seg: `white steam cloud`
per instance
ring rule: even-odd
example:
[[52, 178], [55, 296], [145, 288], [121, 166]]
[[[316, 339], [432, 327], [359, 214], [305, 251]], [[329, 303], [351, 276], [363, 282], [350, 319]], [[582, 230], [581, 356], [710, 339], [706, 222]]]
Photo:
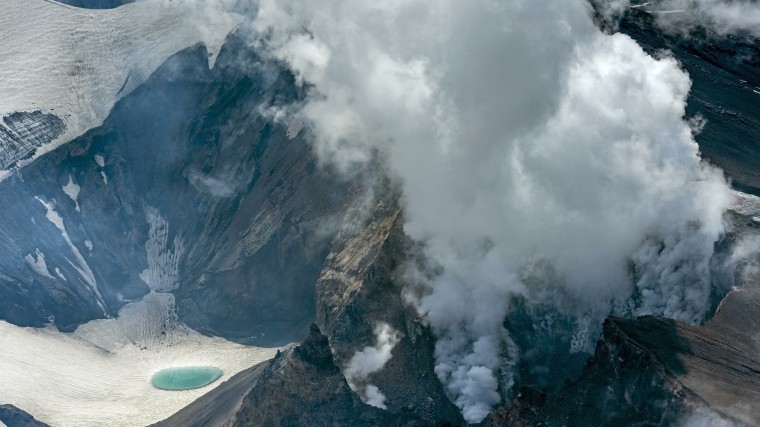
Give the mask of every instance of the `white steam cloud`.
[[677, 421], [676, 426], [681, 427], [739, 427], [741, 424], [726, 418], [717, 413], [705, 408], [701, 408], [690, 413], [682, 417], [683, 418]]
[[[721, 36], [732, 34], [742, 33], [760, 37], [760, 2], [753, 0], [660, 0], [642, 3], [633, 1], [632, 7], [639, 7], [655, 15], [660, 26], [672, 32], [687, 33], [700, 26]], [[629, 3], [628, 0], [615, 0], [611, 2], [613, 7], [619, 11], [621, 3]]]
[[370, 375], [380, 371], [391, 358], [393, 349], [400, 339], [399, 333], [386, 323], [379, 323], [374, 330], [377, 342], [375, 346], [368, 346], [354, 354], [344, 370], [344, 374], [351, 388], [360, 394], [364, 402], [376, 407], [386, 409], [385, 403], [386, 397], [377, 386], [368, 383]]
[[[710, 281], [709, 263], [714, 243], [723, 231], [722, 214], [732, 198], [721, 172], [702, 163], [684, 114], [690, 80], [672, 58], [652, 59], [627, 35], [605, 35], [593, 25], [586, 1], [404, 0], [357, 2], [345, 0], [262, 0], [254, 25], [261, 48], [290, 66], [299, 79], [315, 86], [302, 112], [317, 134], [316, 149], [322, 158], [351, 173], [379, 151], [388, 161], [392, 173], [403, 182], [407, 234], [424, 243], [425, 253], [436, 274], [420, 271], [414, 277], [424, 277], [423, 289], [410, 297], [437, 336], [436, 372], [467, 421], [478, 422], [507, 394], [512, 384], [510, 367], [518, 357], [502, 323], [509, 310], [509, 295], [540, 292], [536, 287], [560, 288], [574, 306], [560, 308], [601, 317], [613, 310], [627, 314], [661, 313], [687, 322], [701, 322], [709, 305]], [[383, 360], [381, 346], [356, 354], [346, 376], [356, 378], [370, 360]]]

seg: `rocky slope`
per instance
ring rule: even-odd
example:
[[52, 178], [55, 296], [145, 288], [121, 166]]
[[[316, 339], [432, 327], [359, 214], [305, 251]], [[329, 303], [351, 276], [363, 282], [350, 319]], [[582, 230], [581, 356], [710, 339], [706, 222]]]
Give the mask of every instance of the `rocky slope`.
[[397, 193], [389, 183], [376, 189], [377, 199], [369, 206], [369, 214], [363, 213], [361, 227], [349, 225], [338, 235], [316, 286], [317, 323], [328, 337], [337, 363], [345, 368], [355, 353], [375, 344], [375, 327], [382, 322], [399, 333], [399, 340], [393, 347], [390, 359], [379, 372], [369, 375], [365, 382], [379, 388], [386, 398], [385, 403], [389, 412], [403, 414], [412, 414], [424, 420], [461, 422], [459, 411], [449, 400], [435, 374], [433, 352], [435, 342], [432, 333], [423, 323], [414, 309], [404, 302], [402, 294], [404, 284], [402, 266], [407, 260], [412, 244], [403, 232], [403, 221]]
[[281, 344], [302, 338], [314, 317], [314, 286], [335, 233], [328, 224], [362, 189], [319, 167], [307, 141], [307, 130], [287, 136], [289, 118], [275, 120], [273, 111], [302, 97], [289, 72], [256, 57], [241, 39], [233, 35], [226, 43], [213, 70], [208, 70], [206, 51], [200, 46], [177, 55], [162, 66], [143, 86], [119, 102], [103, 125], [28, 166], [19, 175], [0, 183], [0, 201], [8, 208], [0, 212], [0, 294], [0, 318], [21, 325], [39, 326], [50, 320], [65, 331], [91, 319], [115, 315], [124, 304], [139, 298], [150, 290], [175, 293], [180, 317], [198, 330], [259, 344]]
[[[313, 325], [310, 337], [296, 349], [283, 352], [280, 357], [239, 374], [187, 408], [159, 425], [188, 425], [189, 420], [200, 420], [197, 425], [323, 425], [390, 425], [409, 422], [419, 425], [447, 423], [457, 425], [463, 423], [458, 410], [448, 399], [433, 370], [434, 336], [422, 323], [414, 310], [403, 303], [400, 270], [410, 243], [403, 233], [400, 209], [397, 200], [398, 194], [390, 184], [384, 183], [375, 188], [375, 197], [368, 201], [365, 207], [346, 214], [359, 222], [348, 221], [337, 237], [317, 283], [316, 300], [318, 329]], [[361, 403], [359, 393], [352, 391], [344, 377], [349, 361], [355, 353], [375, 344], [374, 329], [379, 322], [388, 323], [401, 337], [392, 350], [392, 356], [381, 370], [369, 376], [367, 381], [378, 387], [385, 397], [386, 411]], [[324, 418], [323, 407], [331, 408], [332, 418]], [[261, 413], [272, 414], [270, 418], [263, 419], [252, 415]], [[312, 364], [322, 368], [314, 370], [304, 367]], [[325, 330], [325, 338], [318, 333], [319, 329]], [[309, 364], [303, 365], [303, 357], [307, 357]]]
[[354, 426], [385, 425], [401, 425], [409, 421], [363, 403], [351, 390], [334, 361], [327, 337], [323, 336], [314, 324], [304, 342], [279, 354], [275, 358], [240, 373], [222, 385], [168, 419], [154, 425], [158, 427], [205, 425], [224, 426], [305, 426], [350, 425]]
[[[704, 327], [690, 326], [667, 319], [649, 316], [634, 320], [611, 318], [606, 321], [594, 354], [586, 363], [577, 379], [561, 369], [553, 370], [563, 375], [564, 385], [542, 391], [524, 386], [509, 404], [495, 410], [482, 424], [490, 426], [677, 425], [692, 419], [753, 425], [759, 421], [751, 405], [760, 389], [760, 366], [754, 359], [759, 341], [755, 335], [760, 317], [760, 292], [752, 290], [748, 280], [754, 280], [751, 264], [747, 260], [731, 265], [723, 261], [736, 274], [724, 276], [724, 286], [742, 286], [729, 294], [712, 320]], [[404, 236], [400, 226], [401, 215], [391, 190], [383, 202], [373, 201], [362, 225], [344, 229], [337, 237], [317, 285], [317, 319], [328, 335], [333, 368], [344, 373], [349, 360], [358, 351], [374, 344], [373, 327], [380, 321], [388, 323], [405, 335], [392, 350], [392, 357], [383, 369], [370, 376], [369, 381], [387, 396], [387, 423], [403, 422], [464, 425], [455, 408], [448, 400], [433, 372], [433, 336], [401, 299], [401, 265], [412, 244]], [[278, 405], [277, 416], [266, 421], [272, 425], [290, 425], [289, 413], [303, 401], [308, 402], [317, 387], [334, 373], [303, 373], [282, 378], [275, 391], [260, 385], [263, 372], [279, 362], [268, 362], [254, 368], [226, 383], [162, 425], [180, 425], [195, 417], [211, 425], [229, 425], [244, 413], [252, 413], [267, 405]], [[731, 213], [733, 231], [723, 240], [721, 253], [727, 257], [745, 236], [758, 233], [755, 223], [743, 214]], [[364, 420], [344, 420], [333, 425], [353, 425]], [[259, 400], [249, 396], [260, 386]], [[246, 425], [261, 425], [253, 417]], [[743, 412], [736, 409], [748, 405], [750, 409]], [[354, 403], [346, 403], [345, 408], [355, 408]], [[360, 393], [347, 392], [357, 399]]]
[[548, 396], [532, 389], [523, 390], [513, 403], [492, 413], [482, 425], [545, 425], [549, 426], [612, 425], [678, 425], [693, 422], [702, 425], [759, 425], [760, 413], [755, 405], [760, 393], [760, 364], [755, 356], [760, 349], [760, 339], [757, 334], [760, 318], [760, 292], [756, 289], [743, 289], [730, 292], [713, 319], [701, 328], [663, 318], [647, 316], [634, 320], [608, 318], [594, 355], [587, 363], [579, 379], [566, 385], [560, 392]]
[[745, 253], [742, 249], [758, 239], [758, 223], [751, 218], [755, 211], [737, 206], [739, 212], [729, 211], [725, 218], [730, 230], [716, 248], [717, 254], [714, 260], [715, 297], [720, 303], [713, 317], [703, 326], [693, 326], [660, 317], [646, 316], [637, 319], [607, 318], [594, 352], [576, 376], [564, 376], [561, 386], [536, 389], [525, 382], [513, 401], [495, 410], [482, 424], [492, 426], [674, 425], [757, 425], [760, 421], [753, 405], [760, 388], [760, 368], [756, 356], [760, 348], [760, 337], [757, 332], [760, 315], [760, 298], [757, 256]]

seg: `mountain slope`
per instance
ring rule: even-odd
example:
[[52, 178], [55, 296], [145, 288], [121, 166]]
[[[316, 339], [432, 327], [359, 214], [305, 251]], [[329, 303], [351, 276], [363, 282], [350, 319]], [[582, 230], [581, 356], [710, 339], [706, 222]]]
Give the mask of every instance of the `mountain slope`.
[[319, 165], [307, 142], [307, 131], [287, 137], [287, 123], [269, 113], [302, 97], [290, 73], [257, 57], [240, 38], [232, 37], [226, 44], [213, 71], [207, 68], [205, 49], [194, 48], [177, 55], [163, 65], [147, 83], [119, 102], [103, 125], [24, 168], [19, 178], [0, 183], [0, 201], [13, 208], [0, 212], [5, 228], [0, 231], [0, 289], [5, 297], [0, 302], [0, 317], [16, 324], [40, 326], [51, 319], [61, 330], [70, 330], [88, 320], [116, 314], [122, 306], [152, 290], [175, 293], [180, 317], [198, 330], [256, 343], [281, 344], [303, 337], [314, 316], [314, 286], [334, 233], [330, 224], [362, 189], [358, 182], [346, 182]]
[[327, 338], [313, 324], [309, 335], [303, 343], [280, 354], [270, 361], [258, 365], [240, 373], [218, 388], [166, 420], [153, 425], [159, 427], [200, 425], [231, 426], [262, 426], [347, 425], [360, 426], [401, 424], [401, 419], [381, 410], [365, 404], [352, 392], [334, 362]]

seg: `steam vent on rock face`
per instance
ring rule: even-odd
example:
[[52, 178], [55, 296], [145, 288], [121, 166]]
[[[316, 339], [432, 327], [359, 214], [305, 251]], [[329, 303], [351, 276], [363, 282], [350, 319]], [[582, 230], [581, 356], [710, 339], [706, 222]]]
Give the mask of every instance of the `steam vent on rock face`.
[[0, 426], [354, 426], [375, 425], [596, 426], [760, 426], [760, 339], [760, 2], [725, 0], [470, 0], [357, 2], [346, 0], [56, 0], [0, 0], [0, 319]]

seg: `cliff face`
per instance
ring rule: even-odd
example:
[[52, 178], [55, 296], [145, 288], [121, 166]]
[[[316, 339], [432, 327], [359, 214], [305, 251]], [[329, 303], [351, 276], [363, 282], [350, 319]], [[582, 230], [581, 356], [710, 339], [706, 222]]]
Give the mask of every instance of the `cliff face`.
[[733, 291], [725, 298], [713, 319], [703, 326], [698, 327], [655, 316], [647, 316], [632, 320], [607, 318], [593, 357], [588, 360], [578, 380], [567, 384], [559, 391], [548, 396], [533, 390], [523, 390], [511, 404], [492, 413], [482, 425], [536, 425], [559, 426], [608, 425], [687, 425], [691, 422], [699, 422], [703, 425], [759, 425], [760, 412], [755, 404], [760, 394], [760, 364], [756, 356], [760, 350], [760, 337], [757, 332], [760, 325], [760, 291], [751, 287]]
[[[651, 317], [645, 317], [634, 321], [611, 318], [605, 322], [604, 331], [593, 357], [588, 362], [579, 380], [561, 392], [546, 404], [546, 417], [551, 425], [581, 425], [596, 423], [610, 425], [672, 425], [689, 413], [706, 406], [700, 396], [682, 384], [677, 374], [684, 371], [683, 367], [668, 362], [677, 362], [677, 355], [688, 349], [688, 343], [679, 335], [677, 322], [666, 319]], [[658, 358], [666, 346], [670, 353], [668, 361]], [[670, 369], [677, 368], [678, 373]]]
[[760, 291], [757, 286], [757, 256], [740, 255], [747, 242], [755, 242], [758, 235], [757, 223], [749, 217], [754, 212], [750, 207], [726, 214], [725, 218], [730, 231], [717, 245], [713, 268], [716, 305], [716, 312], [704, 326], [693, 326], [660, 317], [646, 316], [637, 319], [607, 318], [594, 352], [577, 375], [564, 377], [564, 383], [555, 388], [536, 389], [525, 387], [519, 390], [515, 399], [494, 411], [482, 424], [489, 426], [535, 425], [552, 426], [621, 425], [759, 425], [760, 415], [754, 404], [760, 391], [760, 366], [756, 356], [760, 350], [760, 336], [757, 332], [760, 320]]
[[451, 422], [461, 422], [459, 411], [447, 397], [434, 372], [434, 336], [421, 320], [414, 309], [404, 302], [402, 295], [404, 283], [402, 268], [412, 244], [403, 232], [403, 222], [396, 191], [386, 187], [376, 190], [377, 198], [369, 208], [369, 215], [357, 225], [347, 225], [336, 238], [316, 286], [317, 323], [328, 337], [338, 365], [345, 368], [357, 352], [375, 345], [374, 329], [383, 322], [399, 333], [399, 340], [393, 347], [390, 358], [380, 371], [369, 375], [366, 382], [377, 387], [386, 397], [385, 404], [389, 412], [415, 415], [421, 419]]

